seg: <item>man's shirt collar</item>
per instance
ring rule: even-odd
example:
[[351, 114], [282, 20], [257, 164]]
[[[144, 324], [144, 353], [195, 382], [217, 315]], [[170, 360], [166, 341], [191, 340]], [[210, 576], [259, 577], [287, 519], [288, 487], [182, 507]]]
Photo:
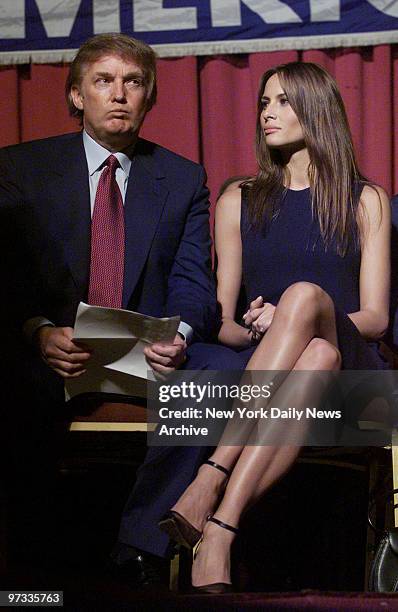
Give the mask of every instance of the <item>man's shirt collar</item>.
[[[100, 168], [111, 153], [101, 145], [96, 142], [84, 129], [83, 131], [83, 142], [90, 176]], [[131, 159], [134, 147], [128, 148], [128, 153], [120, 152], [113, 153], [117, 158], [124, 172], [128, 177], [131, 166]]]

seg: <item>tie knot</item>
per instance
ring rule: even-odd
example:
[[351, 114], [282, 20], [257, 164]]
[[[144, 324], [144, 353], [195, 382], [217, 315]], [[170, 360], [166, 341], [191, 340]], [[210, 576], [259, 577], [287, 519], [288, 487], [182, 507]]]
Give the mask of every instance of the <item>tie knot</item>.
[[112, 153], [105, 161], [105, 166], [108, 166], [111, 172], [114, 172], [120, 165], [118, 159]]

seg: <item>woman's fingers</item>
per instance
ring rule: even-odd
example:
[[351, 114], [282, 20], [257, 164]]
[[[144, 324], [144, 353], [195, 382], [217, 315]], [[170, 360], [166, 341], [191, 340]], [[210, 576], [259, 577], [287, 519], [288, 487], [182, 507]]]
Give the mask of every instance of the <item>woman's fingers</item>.
[[260, 308], [263, 304], [263, 298], [262, 296], [258, 296], [257, 298], [250, 303], [248, 311], [242, 317], [244, 321], [247, 326], [250, 326], [253, 319], [252, 318], [252, 314], [254, 310]]
[[263, 308], [257, 308], [252, 310], [251, 310], [248, 315], [245, 319], [245, 324], [248, 326], [252, 325], [254, 321], [256, 321], [263, 311]]
[[263, 305], [263, 298], [262, 296], [258, 296], [257, 298], [250, 303], [250, 309], [256, 308], [262, 305]]
[[265, 304], [261, 314], [258, 317], [252, 324], [252, 329], [257, 333], [261, 334], [265, 333], [270, 326], [271, 325], [275, 310], [275, 307], [270, 303]]

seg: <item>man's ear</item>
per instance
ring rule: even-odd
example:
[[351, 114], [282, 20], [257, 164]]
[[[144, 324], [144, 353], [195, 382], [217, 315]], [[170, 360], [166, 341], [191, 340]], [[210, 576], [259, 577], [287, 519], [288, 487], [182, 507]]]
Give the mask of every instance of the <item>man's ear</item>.
[[78, 86], [74, 85], [71, 88], [70, 92], [73, 102], [75, 106], [78, 110], [83, 110], [83, 97]]

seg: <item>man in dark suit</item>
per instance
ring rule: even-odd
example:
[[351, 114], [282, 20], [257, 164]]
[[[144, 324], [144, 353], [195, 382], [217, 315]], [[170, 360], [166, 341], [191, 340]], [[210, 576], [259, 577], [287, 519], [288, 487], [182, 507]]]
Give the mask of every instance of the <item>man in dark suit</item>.
[[[154, 316], [180, 315], [182, 323], [172, 344], [153, 344], [145, 349], [147, 361], [156, 372], [166, 375], [179, 367], [221, 369], [234, 367], [234, 353], [220, 347], [209, 348], [201, 342], [209, 338], [216, 319], [216, 302], [210, 267], [210, 242], [208, 222], [208, 197], [204, 170], [198, 165], [138, 136], [141, 125], [156, 98], [155, 54], [147, 45], [124, 35], [110, 34], [93, 37], [82, 46], [71, 66], [66, 86], [67, 99], [71, 113], [81, 119], [84, 131], [9, 147], [0, 151], [0, 205], [4, 217], [18, 246], [16, 271], [11, 283], [14, 296], [12, 314], [17, 326], [21, 323], [35, 353], [41, 356], [40, 374], [35, 374], [35, 386], [50, 396], [49, 405], [63, 404], [63, 380], [81, 375], [90, 357], [90, 350], [73, 341], [73, 325], [78, 304], [82, 300], [98, 305], [122, 307]], [[144, 583], [150, 581], [141, 562], [171, 554], [167, 537], [157, 527], [158, 519], [176, 500], [192, 479], [205, 454], [206, 448], [150, 448], [125, 512], [115, 559], [117, 563], [133, 561], [134, 571]]]

